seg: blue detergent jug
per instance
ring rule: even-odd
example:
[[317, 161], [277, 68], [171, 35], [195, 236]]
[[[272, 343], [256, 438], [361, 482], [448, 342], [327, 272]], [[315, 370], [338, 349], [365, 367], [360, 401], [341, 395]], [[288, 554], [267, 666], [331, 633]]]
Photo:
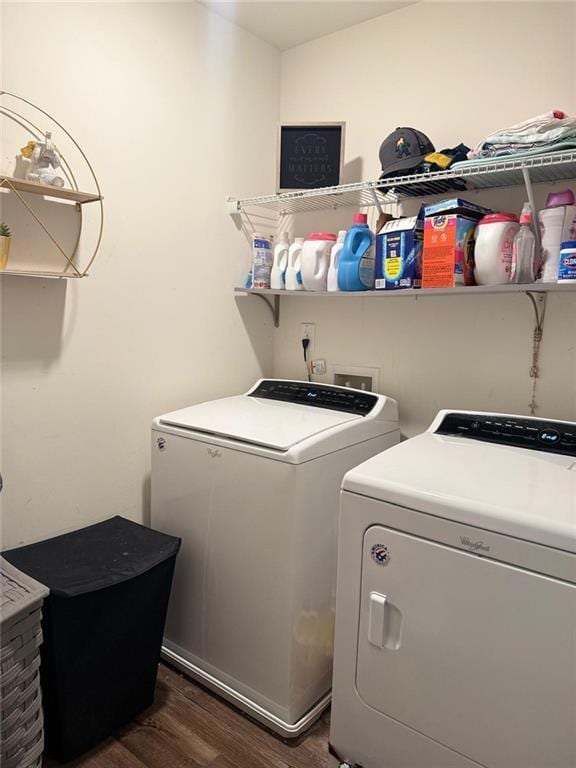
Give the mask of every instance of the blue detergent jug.
[[374, 236], [367, 223], [367, 214], [355, 213], [353, 223], [347, 234], [339, 257], [338, 280], [338, 287], [340, 291], [355, 291], [370, 290], [374, 288], [375, 271]]

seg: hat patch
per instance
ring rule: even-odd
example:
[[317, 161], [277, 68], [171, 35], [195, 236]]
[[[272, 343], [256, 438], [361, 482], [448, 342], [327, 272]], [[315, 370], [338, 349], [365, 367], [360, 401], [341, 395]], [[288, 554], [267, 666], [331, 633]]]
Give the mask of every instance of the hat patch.
[[411, 152], [410, 151], [411, 144], [406, 140], [404, 136], [402, 136], [397, 140], [395, 150], [396, 154], [399, 159], [410, 156]]

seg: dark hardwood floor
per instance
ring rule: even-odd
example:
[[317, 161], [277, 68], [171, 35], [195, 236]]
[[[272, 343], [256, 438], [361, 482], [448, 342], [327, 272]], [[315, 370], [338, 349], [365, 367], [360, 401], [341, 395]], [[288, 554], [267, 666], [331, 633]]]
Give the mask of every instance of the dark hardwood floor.
[[[109, 740], [79, 759], [67, 764], [68, 768], [325, 768], [328, 764], [327, 750], [329, 719], [328, 712], [300, 739], [285, 741], [275, 736], [206, 690], [196, 685], [169, 667], [160, 664], [155, 704]], [[45, 768], [54, 768], [60, 764], [45, 760]]]

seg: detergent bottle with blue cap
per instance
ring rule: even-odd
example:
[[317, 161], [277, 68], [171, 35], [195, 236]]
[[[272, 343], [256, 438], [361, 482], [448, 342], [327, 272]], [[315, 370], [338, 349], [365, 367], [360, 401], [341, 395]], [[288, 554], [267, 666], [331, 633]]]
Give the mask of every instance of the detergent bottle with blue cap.
[[353, 220], [353, 224], [346, 235], [342, 249], [339, 256], [338, 279], [338, 287], [340, 291], [355, 291], [370, 290], [374, 288], [375, 272], [374, 235], [367, 224], [367, 214], [355, 213]]

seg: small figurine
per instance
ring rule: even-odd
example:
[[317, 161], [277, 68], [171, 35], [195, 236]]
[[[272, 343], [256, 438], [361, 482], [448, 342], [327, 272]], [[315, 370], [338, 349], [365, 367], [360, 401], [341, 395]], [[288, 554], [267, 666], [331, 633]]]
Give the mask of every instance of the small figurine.
[[44, 142], [29, 141], [26, 146], [21, 149], [22, 156], [30, 160], [30, 164], [25, 176], [26, 180], [62, 188], [64, 185], [64, 179], [56, 173], [56, 169], [62, 166], [60, 156], [52, 141], [52, 137], [51, 132], [46, 132]]

